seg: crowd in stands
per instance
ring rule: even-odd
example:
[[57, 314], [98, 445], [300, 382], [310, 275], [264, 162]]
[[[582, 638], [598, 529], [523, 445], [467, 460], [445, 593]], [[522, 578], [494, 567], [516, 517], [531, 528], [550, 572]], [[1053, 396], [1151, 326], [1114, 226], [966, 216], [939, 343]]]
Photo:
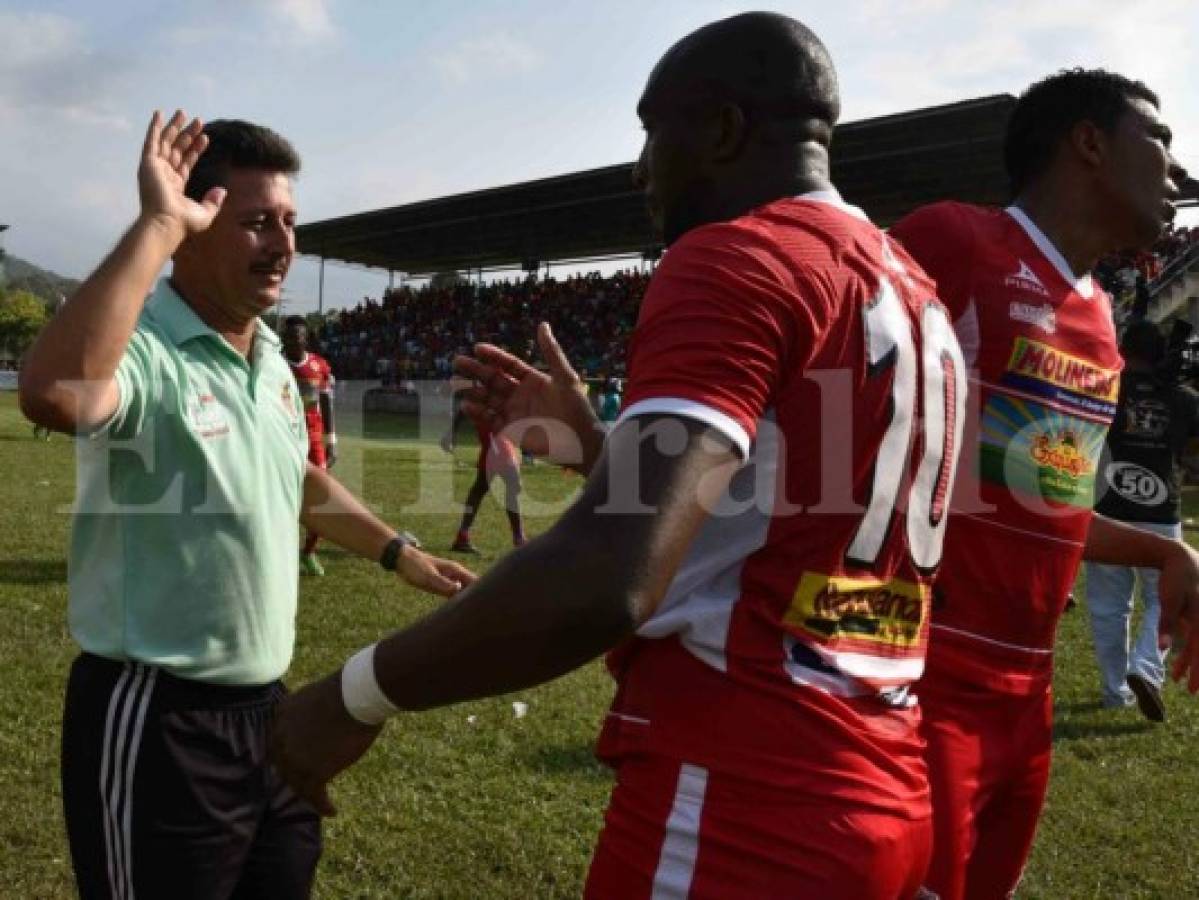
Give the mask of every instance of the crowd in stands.
[[329, 361], [336, 376], [343, 379], [375, 379], [400, 387], [415, 380], [448, 378], [453, 356], [480, 341], [489, 341], [526, 356], [531, 354], [536, 323], [547, 320], [583, 375], [593, 377], [625, 375], [625, 350], [650, 274], [629, 269], [607, 277], [592, 273], [559, 280], [552, 278], [418, 288], [402, 287], [387, 292], [380, 302], [369, 298], [329, 322], [319, 339], [320, 351]]
[[1095, 272], [1096, 278], [1113, 299], [1113, 306], [1117, 309], [1133, 305], [1136, 300], [1147, 304], [1150, 286], [1170, 265], [1191, 247], [1199, 243], [1199, 226], [1189, 229], [1185, 227], [1173, 228], [1157, 242], [1151, 250], [1132, 251], [1107, 257], [1101, 261]]

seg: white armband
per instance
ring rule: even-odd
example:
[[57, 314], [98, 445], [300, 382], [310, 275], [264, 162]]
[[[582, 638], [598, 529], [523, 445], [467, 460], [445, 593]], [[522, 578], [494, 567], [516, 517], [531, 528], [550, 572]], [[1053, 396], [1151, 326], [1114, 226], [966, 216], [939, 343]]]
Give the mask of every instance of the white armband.
[[325, 446], [335, 446], [337, 443], [337, 438], [335, 432], [326, 432], [323, 437], [323, 442]]
[[341, 677], [342, 699], [348, 713], [356, 720], [367, 725], [379, 725], [400, 710], [385, 695], [379, 685], [374, 672], [374, 657], [377, 644], [373, 644], [355, 653], [343, 666]]

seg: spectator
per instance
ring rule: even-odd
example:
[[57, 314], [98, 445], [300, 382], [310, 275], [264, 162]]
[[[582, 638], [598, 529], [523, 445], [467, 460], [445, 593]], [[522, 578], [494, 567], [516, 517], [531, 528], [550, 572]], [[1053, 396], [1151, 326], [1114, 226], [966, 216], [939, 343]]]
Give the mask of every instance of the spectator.
[[578, 360], [585, 375], [608, 372], [616, 376], [625, 374], [624, 348], [636, 318], [649, 275], [631, 269], [605, 278], [597, 272], [557, 279], [494, 282], [487, 285], [430, 286], [417, 290], [405, 287], [386, 292], [381, 302], [366, 298], [353, 309], [343, 311], [323, 332], [320, 351], [330, 362], [338, 379], [380, 378], [386, 382], [400, 380], [395, 375], [414, 380], [447, 377], [454, 352], [487, 338], [519, 350], [532, 346], [531, 322], [549, 321]]
[[[1099, 470], [1103, 480], [1097, 483], [1097, 513], [1177, 540], [1181, 540], [1180, 459], [1189, 439], [1199, 433], [1199, 394], [1162, 376], [1160, 368], [1167, 340], [1154, 324], [1143, 320], [1130, 325], [1120, 345], [1126, 366], [1122, 380], [1117, 413], [1107, 439], [1107, 458]], [[1086, 563], [1087, 597], [1105, 707], [1122, 707], [1136, 702], [1144, 715], [1154, 722], [1166, 718], [1160, 689], [1164, 679], [1164, 652], [1159, 650], [1157, 632], [1160, 611], [1157, 588], [1158, 570]], [[1145, 614], [1130, 659], [1129, 632], [1134, 583], [1140, 581]]]

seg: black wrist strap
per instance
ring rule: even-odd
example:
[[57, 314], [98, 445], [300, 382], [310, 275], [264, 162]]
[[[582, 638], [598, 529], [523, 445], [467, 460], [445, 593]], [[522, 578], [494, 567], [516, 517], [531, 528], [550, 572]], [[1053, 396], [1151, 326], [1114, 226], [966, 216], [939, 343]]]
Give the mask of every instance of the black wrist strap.
[[409, 543], [398, 535], [390, 540], [384, 549], [379, 561], [383, 569], [392, 572], [396, 570], [398, 563], [399, 557], [404, 548]]
[[379, 560], [380, 564], [385, 570], [395, 572], [400, 555], [406, 546], [411, 546], [419, 550], [421, 545], [415, 536], [405, 530], [395, 535], [385, 547]]

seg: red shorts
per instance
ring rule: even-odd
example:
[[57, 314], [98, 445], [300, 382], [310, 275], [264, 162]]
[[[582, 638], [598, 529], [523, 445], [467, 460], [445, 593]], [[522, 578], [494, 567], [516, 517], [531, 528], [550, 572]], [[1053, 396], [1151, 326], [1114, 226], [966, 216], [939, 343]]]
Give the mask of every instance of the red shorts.
[[926, 886], [945, 900], [1008, 898], [1016, 888], [1028, 858], [1045, 797], [1050, 771], [1052, 728], [1052, 692], [1046, 684], [1033, 693], [1005, 693], [963, 681], [944, 673], [929, 672], [916, 688], [923, 711], [922, 732], [925, 739], [934, 818], [934, 851]]
[[916, 895], [928, 865], [932, 836], [930, 819], [915, 820], [884, 811], [807, 796], [783, 795], [760, 783], [751, 783], [657, 756], [639, 756], [622, 761], [590, 869], [584, 896], [590, 900], [638, 900], [642, 898], [689, 898], [693, 900], [768, 900], [772, 898], [820, 898], [824, 900], [909, 900]]
[[314, 465], [322, 469], [326, 468], [327, 460], [325, 447], [322, 439], [315, 441], [310, 440], [309, 445], [308, 460]]

